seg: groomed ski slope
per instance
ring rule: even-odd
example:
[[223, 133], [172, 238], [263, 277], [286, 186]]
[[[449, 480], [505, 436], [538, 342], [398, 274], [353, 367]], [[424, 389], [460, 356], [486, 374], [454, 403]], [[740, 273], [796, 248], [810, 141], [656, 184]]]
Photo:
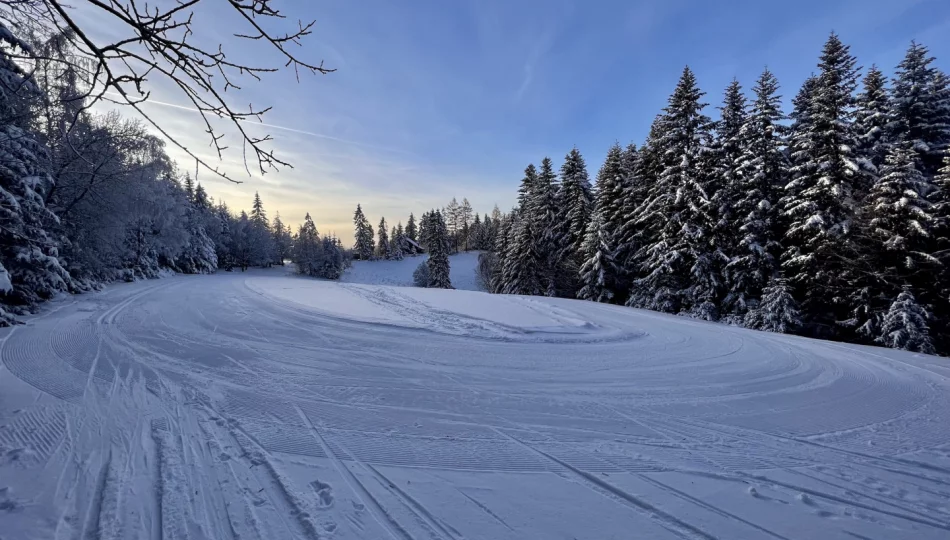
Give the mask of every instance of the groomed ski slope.
[[0, 331], [0, 537], [4, 539], [324, 539], [464, 540], [794, 539], [950, 539], [950, 369], [945, 359], [754, 332], [638, 310], [574, 301], [297, 279], [277, 270], [173, 278], [112, 286], [101, 294], [72, 297], [20, 327]]

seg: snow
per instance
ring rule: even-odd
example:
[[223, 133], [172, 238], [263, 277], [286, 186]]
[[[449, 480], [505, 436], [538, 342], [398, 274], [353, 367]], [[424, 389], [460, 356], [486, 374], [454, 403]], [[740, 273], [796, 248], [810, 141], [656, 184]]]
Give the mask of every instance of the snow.
[[[421, 257], [404, 261], [357, 264], [344, 283], [294, 277], [278, 269], [179, 277], [110, 286], [104, 292], [55, 301], [46, 312], [0, 334], [0, 534], [6, 540], [42, 538], [463, 539], [730, 539], [823, 538], [946, 539], [950, 529], [950, 363], [938, 357], [770, 334], [593, 302], [387, 286], [378, 282], [405, 283]], [[461, 256], [453, 257], [453, 269], [465, 275]]]
[[[351, 283], [377, 285], [389, 285], [409, 287], [413, 286], [412, 274], [419, 264], [427, 260], [427, 255], [406, 257], [402, 260], [353, 261], [353, 267], [345, 272], [340, 281], [346, 283]], [[456, 289], [475, 291], [481, 290], [477, 282], [475, 271], [479, 252], [471, 251], [449, 256], [452, 286]]]

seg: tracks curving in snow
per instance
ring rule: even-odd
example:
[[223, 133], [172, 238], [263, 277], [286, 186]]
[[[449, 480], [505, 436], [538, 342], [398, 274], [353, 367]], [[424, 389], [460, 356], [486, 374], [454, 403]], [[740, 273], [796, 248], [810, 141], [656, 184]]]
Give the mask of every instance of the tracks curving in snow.
[[393, 538], [398, 540], [551, 537], [626, 538], [632, 529], [656, 538], [855, 538], [946, 538], [950, 521], [950, 402], [946, 369], [932, 357], [763, 334], [671, 316], [569, 300], [494, 296], [468, 291], [435, 291], [313, 281], [258, 271], [123, 285], [78, 300], [1, 336], [0, 393], [0, 513], [6, 540], [40, 536], [63, 538]]

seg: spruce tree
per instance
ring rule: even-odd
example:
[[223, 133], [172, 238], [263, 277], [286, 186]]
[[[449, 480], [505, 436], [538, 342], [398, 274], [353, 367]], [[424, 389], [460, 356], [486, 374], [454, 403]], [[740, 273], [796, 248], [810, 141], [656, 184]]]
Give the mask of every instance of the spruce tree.
[[[411, 212], [405, 228], [405, 233], [406, 237], [416, 243], [419, 243], [418, 232], [416, 221], [414, 216]], [[417, 253], [413, 246], [412, 253], [413, 254]]]
[[640, 169], [640, 152], [632, 142], [627, 146], [622, 155], [623, 179], [623, 190], [622, 197], [611, 220], [616, 228], [611, 231], [614, 245], [614, 263], [618, 269], [618, 273], [614, 301], [621, 304], [626, 302], [637, 273], [636, 265], [634, 256], [638, 251], [640, 229], [633, 215], [643, 202], [645, 195], [645, 188]]
[[760, 76], [754, 88], [755, 97], [748, 117], [742, 126], [739, 134], [741, 151], [736, 172], [735, 198], [732, 205], [733, 221], [728, 225], [735, 242], [726, 274], [729, 291], [724, 300], [724, 307], [729, 314], [740, 317], [755, 305], [777, 269], [777, 258], [781, 247], [777, 239], [776, 206], [779, 193], [786, 183], [789, 164], [783, 148], [781, 98], [778, 94], [778, 81], [767, 68]]
[[389, 246], [389, 258], [396, 260], [403, 260], [404, 256], [404, 253], [400, 242], [401, 236], [396, 227], [392, 227], [391, 232]]
[[275, 216], [272, 226], [275, 262], [283, 267], [284, 261], [292, 254], [290, 253], [292, 239], [289, 227], [285, 226], [280, 217], [279, 211]]
[[580, 247], [585, 235], [593, 204], [592, 189], [584, 159], [575, 146], [567, 155], [561, 169], [560, 200], [557, 202], [561, 205], [562, 221], [564, 225], [563, 246], [567, 251], [569, 257], [573, 257], [580, 252]]
[[[536, 232], [535, 247], [540, 268], [539, 275], [545, 295], [551, 297], [556, 296], [562, 280], [563, 229], [560, 220], [561, 213], [558, 196], [560, 186], [550, 158], [544, 157], [538, 175], [533, 204]], [[486, 224], [495, 222], [486, 216]]]
[[802, 320], [797, 304], [792, 294], [791, 288], [783, 278], [774, 278], [763, 291], [763, 295], [761, 301], [745, 315], [745, 327], [764, 331], [780, 333], [792, 333], [801, 326]]
[[426, 262], [429, 272], [429, 279], [428, 288], [443, 288], [448, 289], [452, 288], [450, 277], [449, 248], [449, 236], [445, 222], [441, 213], [437, 211], [431, 214], [431, 231], [429, 243], [426, 247], [429, 257]]
[[819, 65], [820, 73], [807, 93], [807, 124], [798, 126], [793, 143], [793, 157], [796, 161], [792, 180], [787, 186], [781, 203], [782, 213], [787, 225], [782, 266], [801, 303], [803, 314], [817, 335], [835, 335], [835, 321], [844, 319], [848, 292], [843, 281], [846, 268], [839, 253], [851, 248], [853, 219], [855, 211], [854, 188], [861, 174], [854, 153], [857, 143], [852, 124], [854, 100], [853, 93], [857, 85], [856, 60], [836, 35], [832, 34], [824, 46]]
[[324, 260], [323, 245], [316, 227], [309, 213], [307, 213], [303, 224], [299, 227], [293, 248], [293, 261], [299, 274], [315, 277], [322, 277], [324, 273]]
[[365, 216], [359, 203], [354, 215], [355, 236], [354, 251], [357, 257], [361, 260], [372, 260], [374, 249], [374, 237], [372, 228]]
[[863, 167], [871, 172], [868, 185], [860, 186], [859, 199], [868, 192], [878, 176], [883, 165], [891, 142], [890, 126], [891, 122], [891, 106], [886, 85], [886, 78], [876, 66], [871, 66], [863, 79], [863, 90], [857, 95], [854, 128], [857, 141], [856, 154]]
[[731, 225], [736, 221], [736, 215], [733, 207], [740, 194], [739, 171], [743, 149], [742, 131], [747, 119], [747, 105], [740, 83], [734, 79], [726, 88], [723, 104], [720, 108], [720, 118], [715, 124], [715, 136], [712, 146], [710, 160], [713, 168], [711, 176], [706, 185], [706, 191], [712, 199], [712, 217], [715, 221], [715, 241], [719, 247], [727, 253], [734, 253], [739, 239], [733, 234]]
[[377, 258], [385, 260], [390, 259], [390, 246], [389, 233], [385, 217], [382, 217], [379, 224], [377, 238], [376, 254]]
[[946, 76], [931, 64], [935, 61], [925, 46], [912, 42], [904, 58], [898, 65], [893, 81], [891, 131], [895, 141], [910, 143], [918, 155], [920, 171], [930, 179], [940, 167], [944, 152], [950, 142], [950, 90]]
[[614, 296], [616, 273], [613, 258], [613, 250], [610, 245], [610, 234], [604, 224], [605, 214], [610, 214], [609, 206], [600, 207], [599, 197], [582, 246], [582, 253], [584, 261], [580, 269], [580, 280], [581, 286], [576, 298], [598, 302], [609, 302]]
[[[45, 205], [47, 196], [54, 186], [54, 180], [47, 171], [48, 152], [31, 128], [27, 109], [29, 102], [39, 97], [41, 91], [18, 63], [11, 59], [6, 48], [0, 48], [0, 254], [0, 301], [21, 312], [33, 310], [37, 303], [72, 288], [73, 282], [59, 257], [60, 238], [51, 232], [58, 224], [58, 219]], [[13, 50], [24, 45], [5, 28], [1, 28], [0, 39]], [[0, 307], [0, 326], [9, 324], [15, 319]]]
[[876, 342], [888, 347], [927, 354], [934, 354], [934, 349], [929, 334], [929, 329], [928, 325], [929, 313], [921, 306], [917, 302], [909, 287], [905, 287], [891, 305], [883, 320], [881, 333]]
[[636, 281], [628, 304], [668, 312], [684, 311], [701, 318], [714, 319], [718, 317], [717, 296], [722, 285], [716, 269], [723, 257], [712, 241], [713, 227], [710, 198], [706, 191], [708, 171], [705, 160], [710, 142], [710, 119], [701, 112], [705, 106], [693, 72], [687, 67], [670, 99], [662, 121], [662, 132], [655, 144], [662, 160], [662, 168], [658, 180], [650, 189], [646, 200], [635, 220], [649, 223], [658, 233], [639, 249], [638, 256], [644, 276]]

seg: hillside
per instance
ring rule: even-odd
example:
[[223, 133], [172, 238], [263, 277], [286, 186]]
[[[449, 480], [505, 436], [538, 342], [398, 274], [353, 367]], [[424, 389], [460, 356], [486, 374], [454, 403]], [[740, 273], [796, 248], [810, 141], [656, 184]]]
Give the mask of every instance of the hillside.
[[[418, 260], [357, 264], [342, 283], [289, 276], [277, 269], [180, 277], [112, 286], [102, 293], [72, 298], [0, 336], [0, 532], [5, 540], [36, 538], [469, 539], [754, 539], [825, 538], [945, 539], [950, 532], [950, 366], [941, 358], [763, 333], [644, 311], [580, 301], [377, 285], [404, 282]], [[469, 254], [453, 258], [453, 279], [463, 284]]]

